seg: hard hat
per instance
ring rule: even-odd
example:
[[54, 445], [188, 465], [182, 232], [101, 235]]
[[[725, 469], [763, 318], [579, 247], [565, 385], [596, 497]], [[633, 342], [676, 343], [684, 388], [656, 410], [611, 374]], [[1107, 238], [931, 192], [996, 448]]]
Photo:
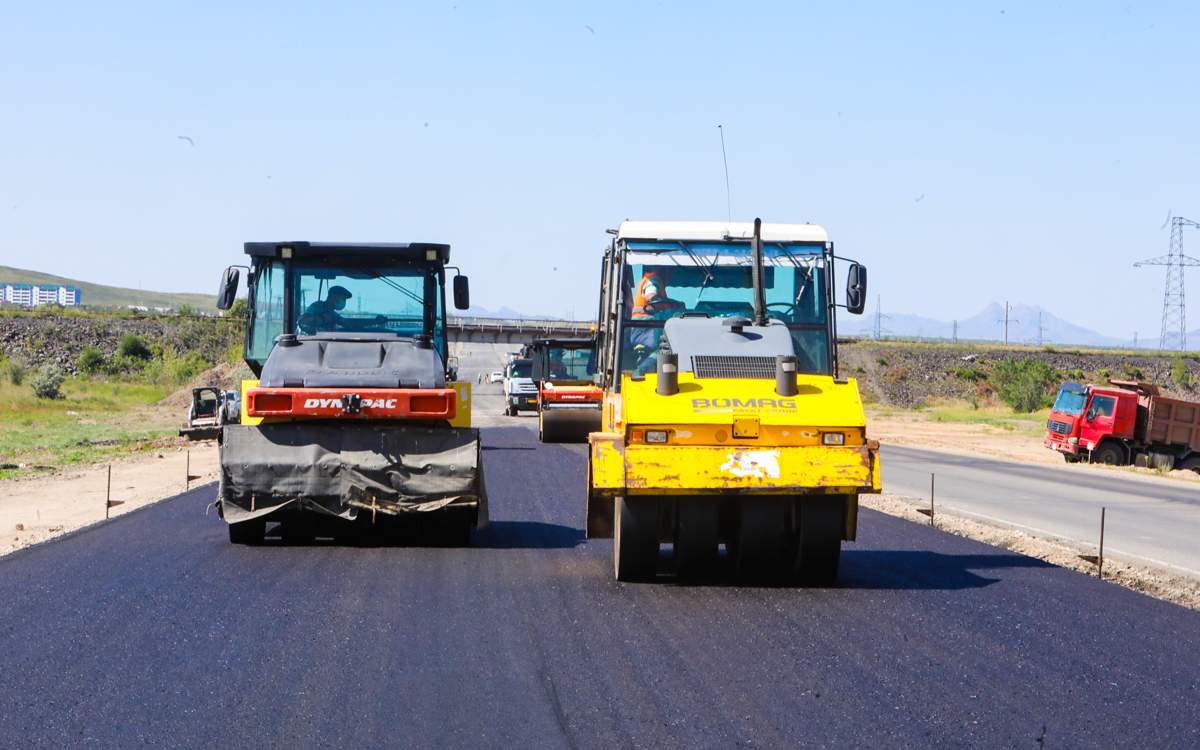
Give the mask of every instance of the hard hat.
[[331, 298], [335, 296], [339, 296], [345, 299], [349, 299], [353, 296], [349, 290], [339, 285], [331, 286], [326, 297]]

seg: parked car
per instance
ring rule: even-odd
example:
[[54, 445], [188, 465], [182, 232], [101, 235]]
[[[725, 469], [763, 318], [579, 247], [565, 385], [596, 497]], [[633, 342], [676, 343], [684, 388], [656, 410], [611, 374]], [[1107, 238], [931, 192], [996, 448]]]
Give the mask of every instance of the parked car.
[[495, 371], [490, 374], [489, 379], [489, 383], [499, 383], [503, 382], [504, 376], [502, 371]]

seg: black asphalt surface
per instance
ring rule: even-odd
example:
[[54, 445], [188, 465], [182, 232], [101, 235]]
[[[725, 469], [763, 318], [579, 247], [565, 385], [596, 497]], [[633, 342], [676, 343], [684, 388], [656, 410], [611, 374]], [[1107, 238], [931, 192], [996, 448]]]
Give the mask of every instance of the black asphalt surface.
[[216, 489], [209, 486], [68, 537], [0, 559], [0, 747], [861, 747], [1196, 748], [1200, 742], [1200, 615], [1073, 572], [877, 513], [863, 512], [859, 542], [846, 546], [840, 585], [827, 589], [615, 583], [611, 574], [610, 543], [583, 540], [583, 449], [541, 445], [527, 428], [485, 429], [485, 463], [494, 523], [473, 548], [229, 546], [223, 522], [204, 512]]

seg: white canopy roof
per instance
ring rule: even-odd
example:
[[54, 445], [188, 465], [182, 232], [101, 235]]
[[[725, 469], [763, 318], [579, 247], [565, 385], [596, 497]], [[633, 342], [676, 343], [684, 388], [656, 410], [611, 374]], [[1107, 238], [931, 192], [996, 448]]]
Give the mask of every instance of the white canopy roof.
[[[671, 221], [627, 221], [622, 222], [618, 231], [618, 240], [649, 240], [724, 241], [729, 238], [748, 240], [753, 236], [753, 222]], [[784, 224], [763, 222], [761, 231], [763, 240], [770, 242], [828, 242], [828, 236], [824, 228], [814, 224]]]

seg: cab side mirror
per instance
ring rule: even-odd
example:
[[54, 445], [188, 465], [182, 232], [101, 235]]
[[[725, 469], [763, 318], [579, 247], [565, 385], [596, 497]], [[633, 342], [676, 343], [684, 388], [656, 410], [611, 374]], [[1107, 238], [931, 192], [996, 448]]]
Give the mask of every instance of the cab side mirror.
[[468, 277], [461, 275], [456, 275], [453, 280], [453, 299], [455, 308], [459, 310], [467, 310], [470, 306], [470, 298]]
[[862, 314], [865, 307], [867, 291], [867, 268], [856, 262], [849, 267], [846, 288], [846, 307], [848, 312], [852, 314]]
[[226, 268], [222, 276], [217, 297], [216, 305], [219, 310], [229, 310], [232, 306], [236, 296], [240, 277], [240, 270], [232, 266]]

